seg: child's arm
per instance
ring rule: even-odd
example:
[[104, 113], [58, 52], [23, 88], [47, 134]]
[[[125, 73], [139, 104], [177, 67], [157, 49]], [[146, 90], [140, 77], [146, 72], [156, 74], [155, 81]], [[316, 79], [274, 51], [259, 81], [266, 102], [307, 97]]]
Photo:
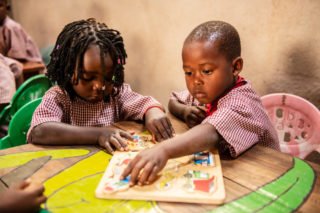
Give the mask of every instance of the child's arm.
[[46, 122], [37, 126], [31, 130], [31, 142], [36, 144], [53, 145], [80, 145], [97, 144], [105, 148], [109, 153], [113, 153], [115, 149], [122, 151], [127, 151], [127, 139], [132, 140], [133, 138], [129, 133], [119, 129], [111, 127], [83, 127], [75, 126], [58, 122]]
[[178, 100], [172, 99], [169, 100], [168, 108], [171, 113], [177, 117], [182, 120], [187, 124], [189, 128], [191, 128], [199, 124], [203, 121], [206, 116], [205, 110], [197, 106], [190, 106], [180, 103]]
[[0, 212], [34, 212], [39, 211], [41, 203], [45, 202], [47, 198], [43, 195], [44, 190], [44, 186], [30, 186], [30, 182], [26, 181], [24, 181], [11, 187], [7, 190], [2, 193], [1, 192], [0, 208]]
[[145, 114], [145, 125], [149, 132], [150, 131], [155, 137], [156, 141], [162, 141], [170, 138], [173, 137], [174, 131], [174, 130], [171, 123], [169, 119], [161, 109], [157, 107], [153, 107], [148, 110]]
[[157, 174], [164, 168], [168, 159], [175, 158], [191, 154], [202, 151], [209, 150], [215, 147], [221, 136], [220, 136], [213, 125], [207, 124], [201, 124], [196, 126], [188, 131], [180, 135], [173, 138], [160, 143], [153, 147], [149, 149], [144, 150], [137, 155], [129, 164], [122, 174], [122, 178], [126, 177], [131, 174], [130, 180], [130, 184], [133, 185], [137, 183], [140, 185], [144, 184], [148, 184], [152, 182], [157, 178]]

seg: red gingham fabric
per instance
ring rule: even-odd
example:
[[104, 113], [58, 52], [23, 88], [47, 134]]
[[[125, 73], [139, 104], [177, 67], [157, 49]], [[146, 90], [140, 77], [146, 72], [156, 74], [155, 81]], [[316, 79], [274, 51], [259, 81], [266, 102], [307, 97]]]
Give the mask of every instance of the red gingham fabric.
[[30, 128], [28, 132], [28, 142], [31, 142], [30, 133], [33, 128], [38, 125], [45, 122], [61, 122], [77, 126], [97, 127], [108, 126], [116, 122], [123, 120], [142, 120], [146, 111], [152, 107], [158, 107], [164, 109], [160, 103], [150, 96], [143, 96], [131, 90], [130, 86], [127, 84], [123, 84], [118, 95], [113, 98], [110, 98], [110, 102], [106, 103], [103, 101], [96, 103], [91, 103], [83, 100], [78, 97], [71, 101], [68, 94], [58, 86], [54, 86], [46, 92], [41, 103], [35, 111], [32, 120]]
[[[272, 148], [276, 150], [280, 150], [277, 134], [263, 107], [259, 96], [255, 93], [248, 81], [246, 84], [233, 89], [219, 100], [217, 104], [217, 110], [203, 120], [202, 123], [208, 123], [214, 126], [219, 133], [223, 138], [223, 140], [219, 142], [219, 148], [221, 152], [228, 151], [232, 157], [236, 157], [257, 143]], [[172, 97], [190, 106], [193, 103], [194, 99], [188, 91], [186, 90], [178, 93], [176, 91]]]
[[184, 104], [188, 106], [201, 106], [197, 99], [196, 99], [190, 94], [188, 90], [182, 90], [184, 91], [176, 92], [172, 92], [170, 98], [170, 99], [175, 100], [176, 100], [180, 103]]

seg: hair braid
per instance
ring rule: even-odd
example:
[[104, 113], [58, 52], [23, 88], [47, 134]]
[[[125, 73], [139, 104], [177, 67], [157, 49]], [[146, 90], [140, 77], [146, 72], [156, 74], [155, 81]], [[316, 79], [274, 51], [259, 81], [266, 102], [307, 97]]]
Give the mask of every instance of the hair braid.
[[118, 31], [113, 29], [108, 28], [106, 24], [97, 22], [95, 19], [91, 18], [90, 19], [77, 21], [67, 24], [59, 35], [54, 48], [51, 54], [51, 59], [48, 65], [48, 72], [47, 74], [50, 80], [54, 82], [69, 93], [70, 97], [74, 99], [75, 93], [72, 88], [71, 80], [74, 72], [77, 72], [77, 77], [76, 81], [78, 81], [83, 71], [83, 57], [88, 47], [92, 44], [98, 45], [100, 49], [100, 54], [103, 69], [105, 68], [104, 57], [109, 53], [113, 63], [114, 86], [120, 88], [124, 81], [124, 67], [127, 55], [124, 46], [123, 39]]

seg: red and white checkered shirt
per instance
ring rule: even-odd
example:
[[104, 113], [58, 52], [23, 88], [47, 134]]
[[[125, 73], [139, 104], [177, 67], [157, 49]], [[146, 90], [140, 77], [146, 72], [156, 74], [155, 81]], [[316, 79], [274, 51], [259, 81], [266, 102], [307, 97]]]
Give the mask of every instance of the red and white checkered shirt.
[[[221, 152], [228, 151], [232, 157], [236, 157], [257, 143], [278, 150], [280, 150], [278, 137], [276, 131], [268, 117], [259, 97], [248, 82], [247, 83], [231, 90], [217, 102], [217, 109], [210, 115], [205, 118], [201, 124], [208, 123], [214, 126], [224, 140], [219, 143], [219, 148]], [[186, 100], [192, 100], [191, 95], [187, 90], [179, 93], [175, 93], [175, 95], [180, 94], [176, 99], [179, 100], [183, 100], [188, 103], [193, 103]]]
[[123, 120], [142, 120], [145, 113], [150, 107], [158, 107], [164, 109], [160, 103], [150, 96], [144, 96], [133, 91], [128, 84], [123, 84], [118, 95], [113, 98], [111, 96], [109, 103], [103, 101], [96, 103], [91, 103], [76, 97], [72, 101], [67, 93], [59, 87], [55, 86], [48, 90], [44, 96], [41, 103], [35, 111], [32, 120], [30, 128], [28, 132], [28, 143], [31, 140], [30, 135], [31, 130], [36, 126], [45, 122], [61, 122], [77, 126], [92, 127], [97, 127], [108, 126], [116, 122]]
[[200, 106], [203, 104], [200, 104], [198, 100], [193, 97], [189, 92], [188, 90], [182, 90], [184, 91], [176, 92], [172, 92], [170, 98], [170, 99], [178, 101], [180, 103], [184, 104], [188, 106]]

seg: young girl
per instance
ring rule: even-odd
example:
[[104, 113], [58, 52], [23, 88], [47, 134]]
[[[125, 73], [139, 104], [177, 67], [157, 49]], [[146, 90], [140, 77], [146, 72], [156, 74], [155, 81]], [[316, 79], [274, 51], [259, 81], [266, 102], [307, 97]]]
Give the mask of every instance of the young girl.
[[[204, 119], [200, 121], [203, 117], [198, 120], [200, 124], [195, 126], [185, 133], [165, 141], [139, 153], [130, 163], [122, 175], [123, 178], [131, 174], [130, 181], [132, 185], [137, 183], [142, 184], [147, 184], [155, 180], [159, 171], [164, 167], [168, 159], [190, 154], [211, 149], [217, 147], [220, 152], [236, 157], [257, 143], [274, 149], [279, 150], [279, 144], [276, 132], [271, 123], [264, 109], [258, 96], [252, 88], [249, 82], [239, 76], [243, 66], [243, 60], [241, 57], [241, 52], [240, 39], [238, 33], [234, 27], [227, 23], [219, 21], [212, 21], [201, 24], [192, 31], [186, 39], [182, 51], [183, 68], [184, 72], [186, 84], [189, 92], [181, 100], [192, 100], [192, 96], [201, 104], [207, 104], [208, 108]], [[177, 101], [169, 106], [171, 112], [174, 114], [182, 115], [187, 107], [191, 107]]]
[[144, 120], [147, 129], [154, 135], [156, 140], [160, 141], [172, 137], [173, 131], [170, 121], [165, 115], [161, 104], [151, 97], [141, 95], [132, 91], [129, 85], [124, 82], [124, 67], [126, 56], [122, 37], [118, 31], [108, 28], [105, 24], [97, 22], [93, 19], [74, 21], [65, 26], [58, 38], [51, 56], [51, 60], [48, 66], [48, 77], [57, 84], [46, 93], [41, 103], [34, 113], [28, 136], [28, 142], [39, 144], [65, 145], [98, 144], [111, 153], [115, 150], [127, 150], [127, 139], [132, 139], [129, 133], [109, 126], [116, 122], [123, 120]]

